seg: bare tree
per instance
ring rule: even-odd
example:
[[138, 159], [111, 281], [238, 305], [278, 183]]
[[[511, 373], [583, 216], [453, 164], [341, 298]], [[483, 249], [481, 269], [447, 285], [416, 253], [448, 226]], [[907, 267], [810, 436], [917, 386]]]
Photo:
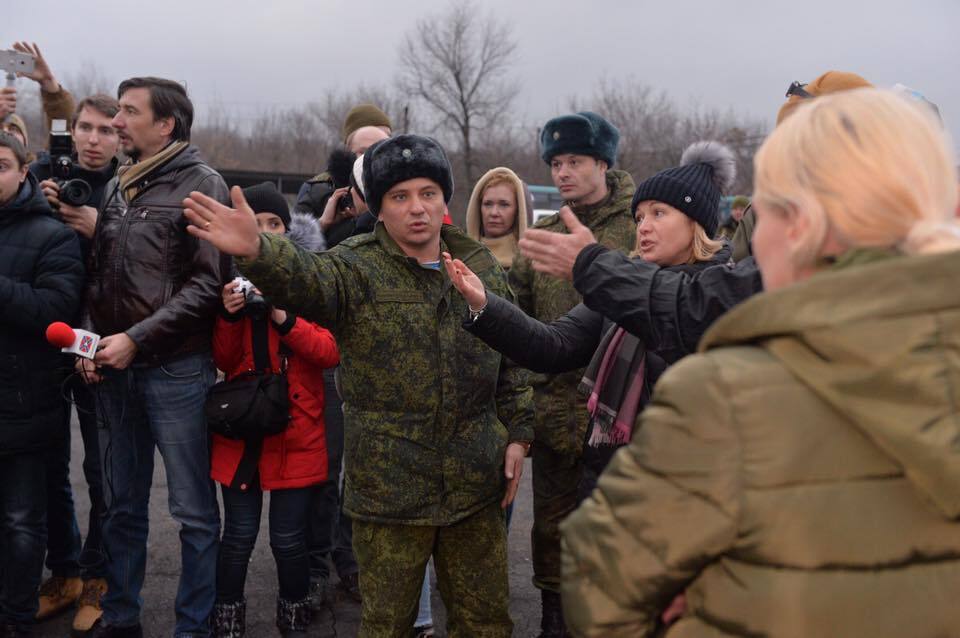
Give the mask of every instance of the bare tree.
[[474, 134], [492, 124], [506, 113], [517, 91], [516, 84], [505, 78], [510, 68], [517, 45], [511, 26], [505, 21], [498, 20], [490, 14], [481, 15], [477, 6], [468, 0], [463, 0], [451, 5], [446, 12], [420, 20], [406, 36], [399, 51], [400, 72], [398, 84], [402, 92], [419, 100], [440, 117], [439, 130], [452, 136], [456, 141], [463, 160], [466, 180], [471, 185], [475, 177]]
[[765, 135], [765, 125], [760, 121], [739, 115], [731, 111], [725, 112], [693, 106], [685, 110], [680, 108], [664, 93], [636, 81], [616, 82], [600, 81], [591, 97], [584, 104], [571, 99], [571, 106], [574, 110], [591, 109], [609, 119], [621, 132], [618, 162], [620, 167], [641, 180], [662, 169], [677, 165], [684, 149], [695, 141], [709, 139], [720, 141], [730, 146], [737, 156], [738, 177], [732, 188], [732, 192], [749, 193], [752, 188], [752, 157]]

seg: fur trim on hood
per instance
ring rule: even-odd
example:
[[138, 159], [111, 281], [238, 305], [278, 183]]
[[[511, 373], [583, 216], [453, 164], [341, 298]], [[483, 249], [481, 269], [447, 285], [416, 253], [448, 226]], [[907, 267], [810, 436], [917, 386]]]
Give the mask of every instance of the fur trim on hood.
[[291, 219], [290, 226], [286, 234], [289, 240], [302, 249], [312, 252], [319, 252], [326, 249], [326, 243], [324, 235], [317, 220], [312, 215], [296, 211], [291, 212]]
[[[466, 231], [468, 236], [487, 245], [493, 252], [503, 266], [509, 268], [516, 248], [516, 242], [528, 226], [529, 215], [527, 191], [525, 185], [515, 172], [505, 167], [497, 167], [484, 174], [477, 182], [472, 193], [467, 207], [466, 218]], [[482, 215], [480, 210], [482, 195], [487, 186], [492, 179], [498, 177], [507, 179], [517, 194], [517, 212], [512, 235], [494, 239], [482, 236]], [[504, 240], [508, 240], [509, 246], [502, 246]]]

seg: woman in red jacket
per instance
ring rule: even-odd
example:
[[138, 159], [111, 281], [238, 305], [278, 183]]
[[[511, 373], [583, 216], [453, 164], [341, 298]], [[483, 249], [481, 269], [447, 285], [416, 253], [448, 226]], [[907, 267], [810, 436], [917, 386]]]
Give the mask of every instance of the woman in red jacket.
[[[213, 341], [214, 361], [229, 379], [254, 368], [253, 341], [265, 337], [272, 371], [280, 372], [285, 358], [291, 419], [285, 432], [264, 438], [259, 458], [244, 455], [246, 442], [212, 434], [211, 476], [220, 484], [224, 506], [224, 527], [218, 562], [217, 597], [213, 617], [213, 632], [217, 638], [240, 638], [244, 633], [245, 600], [243, 594], [248, 563], [258, 534], [262, 508], [263, 491], [270, 490], [270, 544], [277, 566], [279, 585], [276, 623], [283, 637], [304, 635], [310, 618], [309, 597], [309, 565], [306, 536], [311, 487], [327, 480], [327, 458], [323, 414], [324, 402], [323, 369], [338, 365], [339, 357], [335, 341], [328, 331], [275, 307], [266, 308], [262, 314], [247, 306], [245, 296], [232, 281], [223, 288], [223, 312], [216, 322]], [[256, 215], [261, 231], [288, 235], [294, 242], [314, 251], [324, 248], [322, 234], [311, 216], [295, 213], [292, 219], [285, 200], [272, 184], [265, 183], [243, 190]]]

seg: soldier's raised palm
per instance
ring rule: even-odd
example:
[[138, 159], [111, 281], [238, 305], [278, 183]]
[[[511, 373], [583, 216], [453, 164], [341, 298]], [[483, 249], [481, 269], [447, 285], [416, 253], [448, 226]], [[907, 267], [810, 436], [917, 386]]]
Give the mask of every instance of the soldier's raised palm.
[[465, 299], [472, 310], [480, 310], [486, 306], [486, 292], [482, 282], [460, 259], [453, 259], [449, 253], [443, 252], [443, 258], [445, 267], [453, 285]]
[[192, 225], [187, 227], [187, 231], [198, 238], [208, 241], [222, 252], [234, 256], [255, 259], [259, 254], [260, 243], [259, 230], [254, 213], [246, 201], [242, 191], [238, 186], [234, 186], [230, 191], [233, 209], [202, 193], [194, 191], [183, 202], [185, 215]]

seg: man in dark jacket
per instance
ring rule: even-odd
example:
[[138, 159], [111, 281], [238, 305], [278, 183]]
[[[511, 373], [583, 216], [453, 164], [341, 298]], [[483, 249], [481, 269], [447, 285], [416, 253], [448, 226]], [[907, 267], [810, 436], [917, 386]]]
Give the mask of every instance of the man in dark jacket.
[[[328, 210], [327, 205], [336, 190], [346, 190], [348, 185], [345, 180], [334, 180], [336, 172], [329, 165], [326, 170], [303, 184], [298, 194], [295, 210], [310, 213], [321, 221], [321, 227], [327, 239], [328, 247], [332, 248], [345, 239], [359, 233], [370, 232], [376, 221], [375, 216], [367, 214], [360, 220], [361, 214], [354, 209], [345, 215], [337, 209]], [[373, 144], [389, 137], [392, 133], [392, 124], [389, 118], [381, 109], [371, 104], [361, 104], [352, 108], [346, 116], [342, 131], [343, 141], [343, 149], [355, 157], [361, 155]]]
[[[48, 455], [47, 480], [48, 502], [48, 539], [46, 564], [52, 576], [40, 587], [38, 621], [50, 617], [80, 601], [72, 629], [78, 633], [87, 632], [101, 614], [100, 599], [106, 587], [101, 525], [104, 509], [98, 436], [93, 394], [78, 374], [68, 381], [67, 389], [75, 404], [84, 448], [83, 468], [89, 491], [90, 507], [86, 539], [82, 542], [75, 512], [69, 474], [70, 456], [70, 436], [65, 437], [60, 445], [50, 448]], [[98, 210], [103, 204], [107, 184], [117, 172], [119, 140], [111, 121], [118, 111], [117, 99], [103, 94], [87, 97], [80, 101], [72, 118], [71, 132], [75, 150], [65, 174], [48, 153], [43, 153], [30, 167], [51, 207], [78, 236], [83, 260], [87, 261]], [[73, 205], [60, 201], [63, 180], [82, 180], [91, 187], [89, 199], [83, 204]], [[71, 410], [65, 410], [65, 428], [69, 434]]]
[[0, 632], [4, 636], [28, 635], [37, 610], [36, 591], [41, 579], [46, 537], [46, 499], [44, 449], [63, 438], [63, 406], [59, 389], [69, 366], [57, 349], [46, 343], [44, 331], [51, 321], [71, 321], [79, 305], [83, 280], [83, 270], [78, 243], [74, 233], [54, 219], [35, 178], [28, 171], [25, 148], [12, 136], [0, 133], [0, 359], [0, 537], [0, 561], [2, 576], [0, 587]]
[[171, 514], [180, 524], [182, 571], [175, 607], [177, 635], [208, 636], [208, 617], [214, 604], [219, 518], [210, 472], [204, 402], [216, 375], [210, 352], [212, 328], [229, 268], [215, 248], [188, 235], [180, 201], [194, 190], [223, 201], [228, 197], [223, 178], [200, 159], [198, 148], [188, 144], [194, 109], [182, 85], [160, 78], [131, 78], [119, 84], [119, 111], [113, 120], [123, 151], [134, 160], [122, 167], [107, 188], [107, 199], [99, 215], [93, 241], [86, 310], [95, 331], [103, 336], [89, 379], [98, 382], [98, 411], [104, 466], [107, 510], [102, 532], [107, 553], [107, 593], [102, 600], [103, 612], [93, 636], [141, 636], [139, 595], [145, 572], [149, 498], [155, 446], [159, 448], [166, 468]]

